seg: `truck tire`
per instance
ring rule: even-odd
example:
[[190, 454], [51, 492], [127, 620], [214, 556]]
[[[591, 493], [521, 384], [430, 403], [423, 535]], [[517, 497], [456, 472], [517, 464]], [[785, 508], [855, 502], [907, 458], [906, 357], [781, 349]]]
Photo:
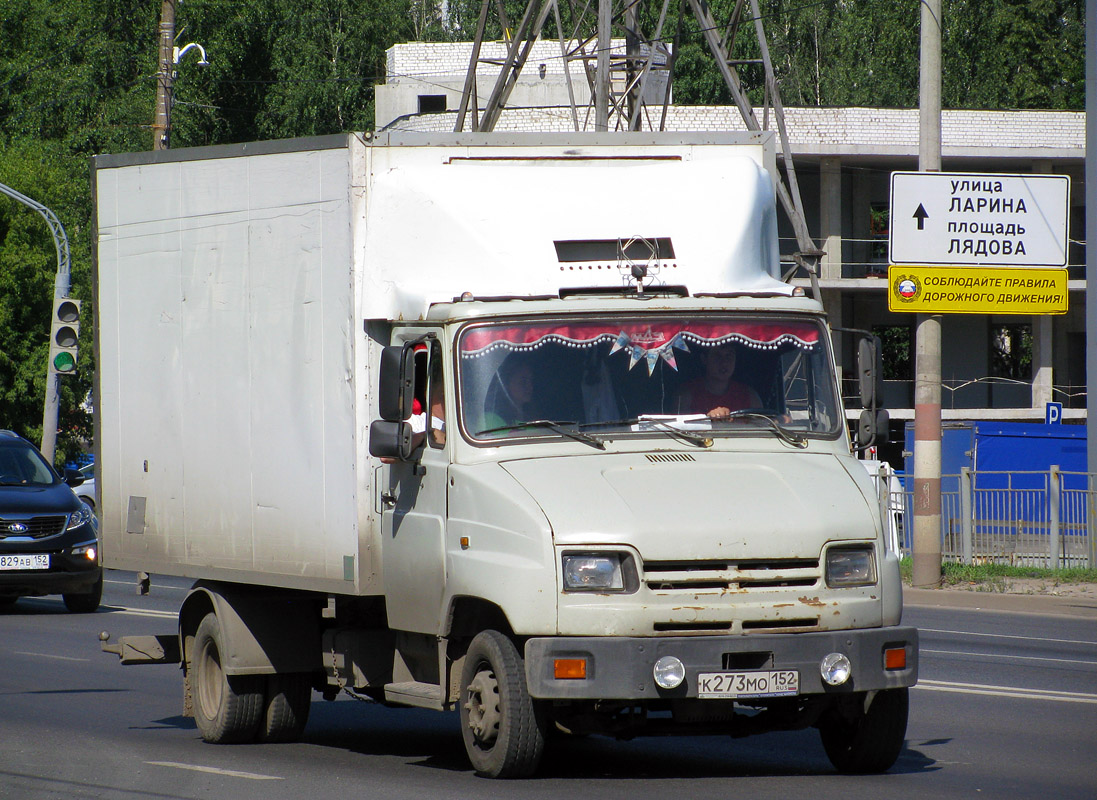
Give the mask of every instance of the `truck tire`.
[[273, 674], [267, 677], [264, 701], [264, 712], [258, 732], [258, 740], [262, 742], [293, 742], [299, 739], [306, 725], [310, 709], [312, 688], [310, 675], [304, 673]]
[[264, 707], [263, 680], [261, 676], [229, 676], [223, 671], [221, 655], [225, 650], [222, 631], [216, 614], [210, 613], [203, 618], [195, 634], [190, 665], [193, 688], [194, 718], [204, 741], [217, 744], [245, 742], [254, 740]]
[[62, 595], [63, 602], [69, 611], [75, 613], [91, 613], [97, 610], [101, 602], [103, 587], [103, 579], [101, 575], [89, 593], [67, 593]]
[[480, 633], [473, 640], [466, 655], [461, 677], [461, 693], [459, 707], [462, 735], [466, 751], [477, 775], [494, 778], [524, 777], [532, 774], [539, 764], [544, 748], [544, 725], [527, 689], [523, 662], [513, 643], [501, 633], [489, 630]]
[[840, 772], [849, 774], [883, 773], [895, 763], [904, 744], [909, 709], [908, 688], [878, 691], [866, 712], [863, 705], [863, 694], [850, 699], [858, 700], [856, 709], [849, 715], [837, 709], [822, 720], [819, 726], [822, 743], [831, 762]]

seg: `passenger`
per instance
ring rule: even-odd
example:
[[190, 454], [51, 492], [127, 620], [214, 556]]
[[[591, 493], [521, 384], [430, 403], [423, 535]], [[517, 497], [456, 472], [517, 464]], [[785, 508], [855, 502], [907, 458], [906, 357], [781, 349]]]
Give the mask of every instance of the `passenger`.
[[517, 359], [512, 354], [503, 363], [492, 380], [492, 385], [488, 392], [483, 426], [483, 430], [490, 430], [531, 420], [534, 390], [532, 366], [526, 361]]
[[733, 379], [736, 366], [736, 347], [731, 344], [723, 344], [702, 353], [701, 358], [704, 369], [703, 375], [686, 384], [680, 391], [678, 401], [679, 412], [704, 414], [710, 418], [723, 418], [736, 411], [761, 407], [761, 401], [756, 392], [747, 385]]

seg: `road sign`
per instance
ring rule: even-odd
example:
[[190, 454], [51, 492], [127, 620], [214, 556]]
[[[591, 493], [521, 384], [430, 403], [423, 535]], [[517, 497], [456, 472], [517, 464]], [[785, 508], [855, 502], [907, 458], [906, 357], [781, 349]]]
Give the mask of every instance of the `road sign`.
[[1018, 175], [918, 172], [896, 172], [892, 174], [889, 228], [889, 255], [891, 264], [939, 265], [1034, 266], [1066, 267], [1070, 178], [1064, 175]]
[[1049, 315], [1066, 313], [1068, 309], [1068, 273], [1063, 268], [951, 267], [903, 265], [890, 265], [888, 272], [888, 309], [893, 312]]
[[1061, 402], [1047, 402], [1045, 408], [1045, 424], [1061, 424], [1063, 406]]

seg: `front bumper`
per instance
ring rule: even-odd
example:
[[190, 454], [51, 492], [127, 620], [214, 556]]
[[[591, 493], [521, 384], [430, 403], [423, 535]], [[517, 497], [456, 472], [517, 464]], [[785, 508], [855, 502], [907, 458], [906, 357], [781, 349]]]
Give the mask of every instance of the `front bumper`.
[[[759, 669], [798, 670], [801, 695], [845, 693], [907, 687], [916, 684], [918, 668], [918, 633], [914, 627], [885, 627], [869, 629], [788, 634], [729, 636], [629, 637], [549, 637], [528, 639], [525, 648], [525, 669], [530, 696], [543, 699], [659, 700], [697, 697], [697, 675], [701, 673]], [[663, 690], [654, 683], [653, 666], [660, 657], [674, 655], [686, 666], [686, 680], [674, 690]], [[831, 652], [845, 653], [852, 665], [851, 678], [837, 688], [823, 683], [819, 667], [822, 659]], [[555, 679], [554, 662], [558, 659], [586, 659], [586, 679]], [[900, 647], [906, 650], [906, 668], [885, 670], [884, 650]]]
[[93, 546], [98, 550], [98, 539], [95, 531], [91, 525], [74, 529], [53, 537], [37, 541], [14, 541], [9, 539], [0, 543], [0, 555], [30, 555], [49, 554], [50, 565], [48, 570], [0, 570], [0, 596], [39, 596], [59, 594], [80, 594], [92, 591], [102, 574], [102, 568], [98, 561], [89, 559], [85, 553], [73, 553], [74, 548]]

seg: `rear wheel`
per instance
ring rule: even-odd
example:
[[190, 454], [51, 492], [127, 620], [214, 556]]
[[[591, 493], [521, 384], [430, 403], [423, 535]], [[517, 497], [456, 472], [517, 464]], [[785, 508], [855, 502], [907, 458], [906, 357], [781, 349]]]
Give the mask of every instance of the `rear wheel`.
[[68, 610], [74, 613], [91, 613], [97, 610], [101, 602], [103, 587], [103, 579], [101, 574], [89, 593], [70, 593], [62, 595], [63, 602]]
[[268, 675], [266, 682], [264, 711], [258, 733], [259, 742], [293, 742], [299, 739], [306, 725], [310, 709], [312, 688], [310, 675], [303, 673]]
[[849, 703], [835, 709], [820, 721], [819, 728], [824, 748], [833, 765], [841, 772], [849, 774], [883, 773], [895, 763], [904, 744], [909, 709], [908, 688], [877, 691], [868, 709], [864, 708], [864, 694], [848, 697]]
[[254, 740], [264, 709], [263, 679], [259, 676], [230, 676], [225, 673], [222, 663], [222, 653], [226, 652], [218, 617], [213, 613], [208, 613], [199, 625], [195, 635], [190, 663], [195, 721], [203, 739], [210, 743], [233, 743]]
[[502, 778], [528, 776], [536, 770], [544, 750], [544, 726], [527, 689], [523, 662], [514, 645], [507, 637], [497, 631], [485, 631], [474, 637], [466, 656], [461, 678], [460, 718], [463, 741], [470, 760], [477, 773], [485, 777]]

